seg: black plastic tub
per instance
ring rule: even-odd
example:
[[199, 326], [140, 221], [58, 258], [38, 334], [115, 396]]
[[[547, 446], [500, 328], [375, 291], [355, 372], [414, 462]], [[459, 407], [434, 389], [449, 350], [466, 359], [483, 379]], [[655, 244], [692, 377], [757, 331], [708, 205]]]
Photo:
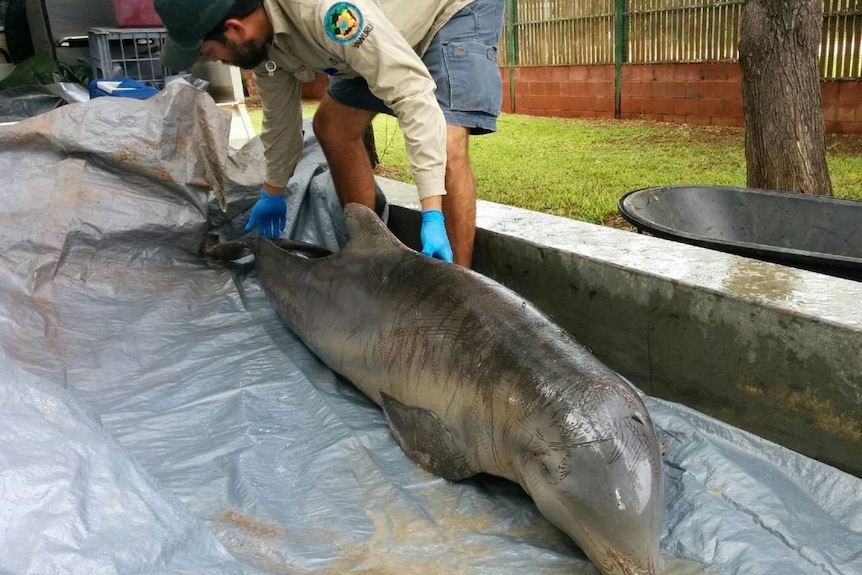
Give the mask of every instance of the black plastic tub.
[[850, 279], [862, 282], [862, 201], [740, 187], [687, 185], [638, 189], [625, 194], [619, 200], [620, 214], [641, 232], [672, 240]]

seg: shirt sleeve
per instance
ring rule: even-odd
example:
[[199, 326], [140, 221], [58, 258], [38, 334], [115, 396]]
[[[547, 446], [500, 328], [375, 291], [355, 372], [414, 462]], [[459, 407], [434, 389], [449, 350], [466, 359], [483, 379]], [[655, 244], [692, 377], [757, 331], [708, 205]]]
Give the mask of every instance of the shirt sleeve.
[[318, 9], [318, 23], [311, 23], [310, 35], [334, 56], [346, 62], [349, 68], [367, 81], [370, 91], [393, 110], [404, 135], [406, 150], [420, 199], [445, 194], [446, 140], [446, 122], [435, 95], [436, 85], [421, 59], [374, 2], [370, 0], [354, 0], [350, 3], [321, 0]]
[[271, 75], [261, 66], [255, 69], [254, 80], [261, 100], [263, 118], [261, 136], [266, 164], [265, 182], [275, 187], [284, 188], [292, 176], [303, 147], [301, 94], [301, 85], [298, 79], [286, 70], [278, 67]]

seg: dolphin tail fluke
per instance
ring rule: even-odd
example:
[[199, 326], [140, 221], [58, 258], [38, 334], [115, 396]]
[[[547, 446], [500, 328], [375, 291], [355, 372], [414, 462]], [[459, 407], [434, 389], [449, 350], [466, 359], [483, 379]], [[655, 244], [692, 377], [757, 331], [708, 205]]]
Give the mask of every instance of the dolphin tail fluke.
[[237, 240], [219, 243], [214, 242], [218, 240], [211, 240], [209, 244], [204, 247], [204, 254], [207, 259], [225, 263], [239, 262], [244, 259], [248, 259], [253, 254], [253, 250], [248, 241], [244, 240]]
[[204, 255], [209, 259], [229, 263], [245, 263], [261, 249], [261, 242], [265, 241], [294, 256], [305, 259], [315, 259], [330, 256], [333, 252], [325, 248], [312, 244], [290, 240], [280, 239], [247, 238], [218, 243], [217, 240], [211, 240], [204, 248]]
[[438, 417], [430, 410], [405, 405], [385, 393], [381, 392], [381, 405], [391, 431], [402, 450], [416, 463], [427, 471], [451, 481], [459, 481], [475, 475], [478, 471], [471, 468], [467, 459], [464, 446], [449, 431]]

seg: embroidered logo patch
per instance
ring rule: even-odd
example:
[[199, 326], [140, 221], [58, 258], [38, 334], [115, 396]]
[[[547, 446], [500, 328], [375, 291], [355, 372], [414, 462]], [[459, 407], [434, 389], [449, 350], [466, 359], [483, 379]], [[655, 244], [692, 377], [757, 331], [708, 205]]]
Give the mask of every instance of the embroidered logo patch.
[[325, 16], [323, 24], [327, 36], [334, 41], [340, 43], [349, 43], [359, 37], [363, 30], [364, 23], [362, 14], [356, 6], [347, 2], [338, 2], [330, 7]]

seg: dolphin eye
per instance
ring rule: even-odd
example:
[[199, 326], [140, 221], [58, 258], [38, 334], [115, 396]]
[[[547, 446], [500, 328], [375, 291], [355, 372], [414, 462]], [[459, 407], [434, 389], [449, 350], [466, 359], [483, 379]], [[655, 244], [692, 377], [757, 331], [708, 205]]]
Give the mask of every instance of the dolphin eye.
[[538, 465], [541, 474], [544, 479], [550, 483], [554, 484], [559, 483], [562, 479], [560, 471], [557, 467], [553, 466], [543, 458], [536, 457], [534, 462]]

